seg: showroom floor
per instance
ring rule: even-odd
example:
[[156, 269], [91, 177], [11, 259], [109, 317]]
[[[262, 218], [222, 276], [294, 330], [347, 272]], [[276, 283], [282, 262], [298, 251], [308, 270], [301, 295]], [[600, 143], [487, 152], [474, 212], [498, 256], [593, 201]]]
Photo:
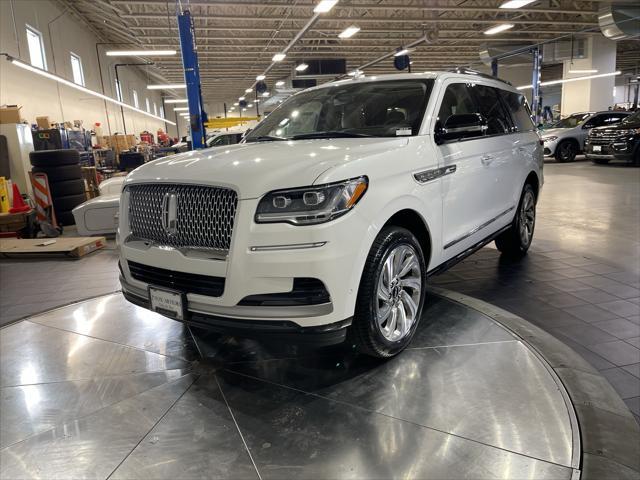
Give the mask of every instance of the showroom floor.
[[[503, 264], [494, 248], [487, 247], [445, 274], [434, 279], [435, 284], [480, 298], [520, 315], [565, 342], [585, 358], [609, 380], [638, 419], [640, 415], [640, 193], [640, 169], [619, 165], [596, 166], [584, 161], [568, 164], [547, 163], [545, 167], [546, 183], [539, 206], [535, 240], [530, 255], [516, 264]], [[115, 250], [110, 249], [92, 255], [80, 261], [0, 259], [0, 277], [2, 281], [0, 292], [0, 322], [5, 323], [80, 299], [112, 292], [118, 288]]]

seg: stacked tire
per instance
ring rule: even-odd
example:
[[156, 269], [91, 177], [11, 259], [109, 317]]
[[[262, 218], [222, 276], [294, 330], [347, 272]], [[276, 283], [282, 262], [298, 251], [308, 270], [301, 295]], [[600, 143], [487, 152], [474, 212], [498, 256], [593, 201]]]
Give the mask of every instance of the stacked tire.
[[32, 172], [37, 173], [43, 173], [47, 175], [57, 221], [65, 226], [76, 224], [71, 210], [86, 200], [85, 187], [81, 168], [79, 164], [80, 158], [78, 150], [70, 149], [52, 150], [35, 151], [30, 153], [30, 161], [33, 167]]

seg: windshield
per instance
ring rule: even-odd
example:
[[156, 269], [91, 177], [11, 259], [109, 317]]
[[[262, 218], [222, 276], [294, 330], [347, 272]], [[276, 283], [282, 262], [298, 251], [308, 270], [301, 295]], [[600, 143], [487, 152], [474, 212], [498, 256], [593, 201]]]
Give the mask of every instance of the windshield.
[[590, 117], [591, 114], [587, 113], [583, 113], [579, 114], [575, 114], [565, 118], [553, 125], [554, 128], [573, 128], [578, 126], [582, 124], [586, 119]]
[[640, 122], [640, 110], [639, 110], [634, 113], [626, 117], [621, 122], [625, 124], [630, 123], [635, 123]]
[[418, 133], [434, 80], [410, 79], [360, 83], [338, 84], [329, 87], [305, 91], [291, 97], [261, 122], [246, 138], [247, 142], [258, 141], [291, 140], [310, 138], [371, 137], [385, 137], [410, 136]]

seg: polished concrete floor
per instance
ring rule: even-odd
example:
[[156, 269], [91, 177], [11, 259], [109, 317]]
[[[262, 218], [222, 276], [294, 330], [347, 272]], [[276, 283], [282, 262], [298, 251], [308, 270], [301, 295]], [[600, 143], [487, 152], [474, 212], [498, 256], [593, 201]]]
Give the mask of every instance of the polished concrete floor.
[[254, 342], [189, 331], [179, 323], [127, 303], [119, 293], [56, 309], [0, 329], [0, 478], [110, 478], [114, 479], [153, 478], [495, 478], [570, 479], [579, 465], [580, 443], [573, 407], [553, 372], [526, 345], [482, 313], [432, 294], [419, 331], [407, 352], [385, 363], [355, 355], [343, 348], [315, 351], [298, 351], [289, 346], [264, 346]]

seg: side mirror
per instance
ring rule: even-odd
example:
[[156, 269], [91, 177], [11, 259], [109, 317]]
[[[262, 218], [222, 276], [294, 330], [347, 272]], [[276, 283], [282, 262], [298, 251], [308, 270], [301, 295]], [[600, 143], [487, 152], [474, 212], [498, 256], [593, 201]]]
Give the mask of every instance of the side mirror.
[[461, 139], [481, 136], [485, 135], [487, 128], [487, 122], [481, 114], [477, 113], [471, 114], [455, 114], [448, 117], [443, 126], [438, 124], [436, 128], [436, 143], [442, 143], [451, 140], [457, 140]]

